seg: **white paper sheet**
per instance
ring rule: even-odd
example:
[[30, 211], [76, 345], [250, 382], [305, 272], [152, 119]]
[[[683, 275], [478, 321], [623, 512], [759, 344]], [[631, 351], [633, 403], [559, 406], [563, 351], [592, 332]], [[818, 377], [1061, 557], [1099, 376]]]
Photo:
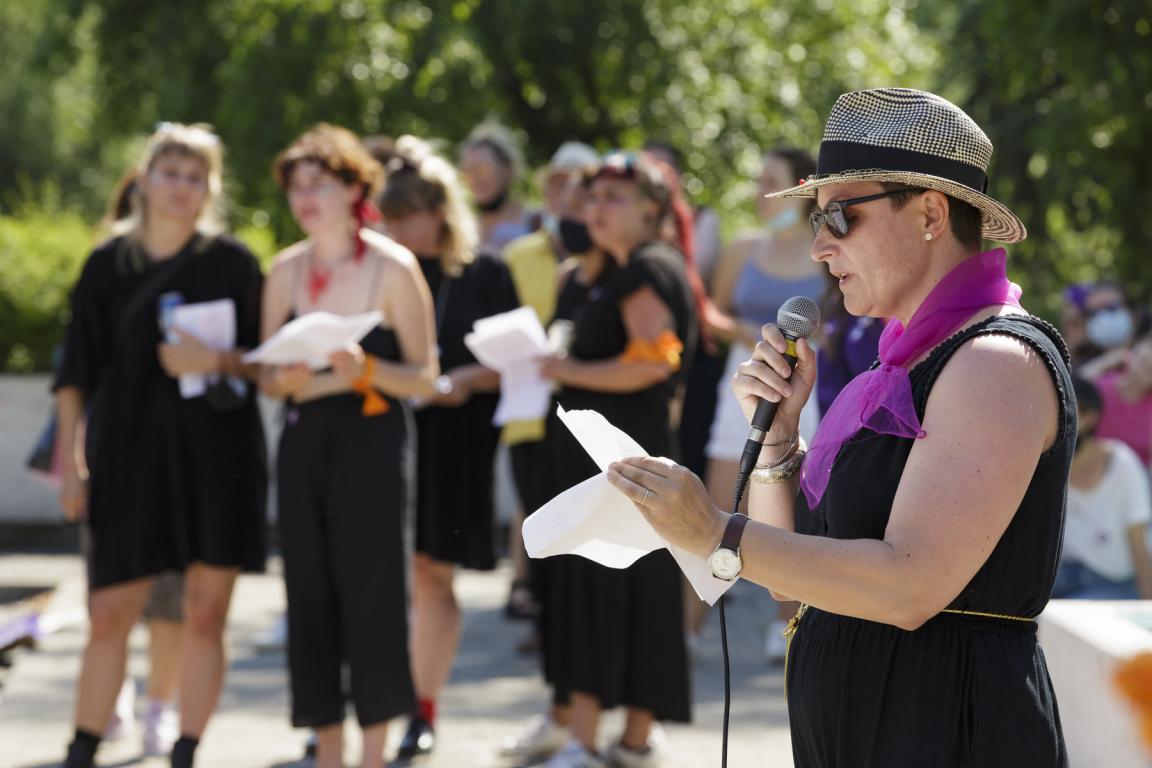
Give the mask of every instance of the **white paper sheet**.
[[[172, 323], [174, 327], [193, 336], [208, 347], [217, 350], [229, 350], [235, 348], [236, 334], [236, 311], [233, 299], [222, 299], [214, 301], [179, 305], [173, 308]], [[203, 395], [209, 382], [218, 381], [218, 375], [186, 374], [179, 378], [180, 395], [186, 399]], [[240, 393], [244, 393], [246, 385], [242, 380], [230, 378], [228, 383]]]
[[546, 416], [551, 399], [552, 383], [540, 375], [538, 360], [549, 353], [547, 336], [534, 310], [530, 306], [475, 321], [473, 332], [465, 336], [465, 343], [482, 365], [501, 373], [500, 391], [501, 396], [492, 422], [501, 427], [511, 421], [540, 419]]
[[259, 347], [244, 356], [244, 362], [278, 365], [305, 363], [314, 371], [329, 367], [329, 356], [334, 352], [359, 341], [381, 322], [382, 316], [379, 311], [343, 316], [323, 312], [312, 312], [297, 318], [283, 326]]
[[705, 559], [663, 541], [631, 501], [608, 482], [606, 472], [608, 465], [625, 458], [649, 455], [631, 437], [611, 424], [598, 412], [589, 410], [567, 411], [558, 406], [557, 414], [600, 469], [600, 473], [560, 494], [526, 519], [522, 528], [524, 544], [530, 557], [539, 558], [562, 554], [577, 554], [609, 567], [626, 568], [643, 556], [662, 547], [669, 550], [700, 598], [712, 605], [734, 584], [714, 578]]

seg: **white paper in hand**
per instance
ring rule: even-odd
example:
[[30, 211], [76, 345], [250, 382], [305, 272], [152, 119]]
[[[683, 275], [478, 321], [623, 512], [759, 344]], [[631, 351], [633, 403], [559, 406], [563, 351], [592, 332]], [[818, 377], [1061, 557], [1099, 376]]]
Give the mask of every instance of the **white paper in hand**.
[[531, 557], [538, 558], [562, 554], [577, 554], [609, 567], [626, 568], [643, 556], [662, 547], [668, 548], [700, 598], [713, 605], [733, 584], [714, 578], [705, 559], [667, 543], [655, 532], [632, 502], [609, 483], [605, 473], [610, 463], [626, 458], [649, 455], [631, 437], [611, 424], [598, 412], [589, 410], [567, 411], [558, 406], [557, 414], [602, 471], [559, 495], [526, 519], [522, 528], [525, 547]]
[[522, 307], [515, 310], [476, 320], [473, 332], [465, 336], [465, 343], [481, 364], [500, 373], [500, 400], [492, 422], [497, 426], [502, 426], [512, 421], [540, 419], [546, 416], [551, 399], [552, 383], [540, 375], [538, 360], [549, 353], [547, 337], [535, 311], [530, 307]]
[[382, 321], [382, 314], [377, 311], [346, 316], [317, 311], [299, 317], [283, 326], [259, 347], [244, 356], [244, 362], [277, 365], [304, 363], [315, 371], [329, 367], [329, 357], [332, 353], [358, 342]]
[[[228, 299], [179, 305], [173, 309], [172, 322], [174, 327], [194, 337], [210, 348], [216, 350], [232, 350], [236, 345], [236, 313], [234, 300]], [[186, 374], [179, 377], [180, 395], [186, 399], [204, 395], [208, 382], [214, 382], [219, 379], [218, 375]], [[245, 391], [246, 385], [243, 381], [230, 378], [228, 383], [240, 393]]]

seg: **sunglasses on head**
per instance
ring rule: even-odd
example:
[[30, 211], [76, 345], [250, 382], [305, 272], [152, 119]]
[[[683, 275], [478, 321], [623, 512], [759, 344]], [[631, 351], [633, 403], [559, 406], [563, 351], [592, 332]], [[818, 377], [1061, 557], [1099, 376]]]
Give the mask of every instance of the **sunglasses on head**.
[[833, 201], [823, 208], [812, 212], [809, 217], [814, 237], [818, 235], [821, 227], [826, 224], [830, 233], [837, 239], [845, 238], [849, 232], [849, 224], [844, 210], [851, 206], [909, 192], [906, 188], [860, 197]]

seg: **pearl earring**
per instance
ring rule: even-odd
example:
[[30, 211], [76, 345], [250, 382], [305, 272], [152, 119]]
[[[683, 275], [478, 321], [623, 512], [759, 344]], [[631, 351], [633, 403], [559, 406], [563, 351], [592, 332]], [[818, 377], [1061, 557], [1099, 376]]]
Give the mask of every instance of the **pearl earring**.
[[925, 232], [924, 235], [924, 240], [926, 241], [930, 241], [934, 238], [931, 232]]

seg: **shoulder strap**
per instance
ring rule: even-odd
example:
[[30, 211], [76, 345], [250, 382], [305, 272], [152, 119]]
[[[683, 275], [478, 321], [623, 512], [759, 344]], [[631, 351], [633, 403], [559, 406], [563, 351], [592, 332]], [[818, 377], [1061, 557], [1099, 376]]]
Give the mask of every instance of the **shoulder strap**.
[[210, 241], [197, 233], [183, 249], [162, 264], [158, 265], [137, 288], [125, 304], [123, 308], [118, 326], [117, 337], [122, 340], [126, 336], [134, 315], [156, 300], [167, 284], [183, 270], [195, 254], [203, 252]]
[[378, 303], [380, 284], [382, 276], [384, 256], [374, 255], [375, 261], [372, 278], [370, 284], [370, 291], [366, 311], [371, 311], [377, 308]]

